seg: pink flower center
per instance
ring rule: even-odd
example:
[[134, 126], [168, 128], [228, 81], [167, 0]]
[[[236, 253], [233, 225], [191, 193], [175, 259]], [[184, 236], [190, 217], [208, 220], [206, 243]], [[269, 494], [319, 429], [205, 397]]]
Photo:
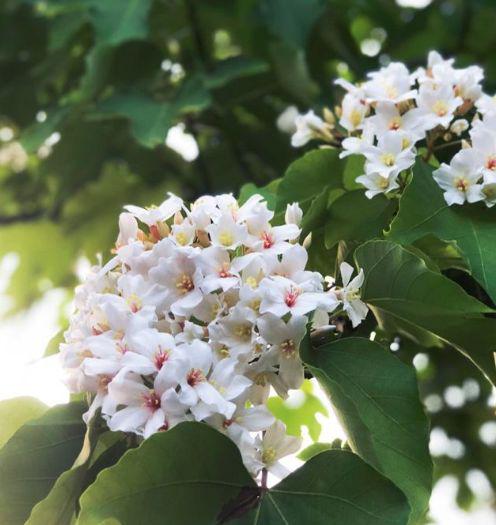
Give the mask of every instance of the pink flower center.
[[144, 395], [144, 406], [149, 409], [153, 411], [159, 409], [161, 405], [161, 401], [159, 396], [154, 392], [156, 391], [151, 390], [148, 394]]
[[187, 376], [187, 382], [189, 386], [193, 387], [202, 382], [206, 379], [204, 374], [203, 373], [200, 369], [191, 369]]
[[297, 299], [299, 295], [299, 290], [293, 287], [291, 287], [286, 293], [284, 300], [286, 305], [290, 308], [294, 306], [296, 303]]
[[232, 277], [232, 275], [229, 270], [229, 265], [228, 263], [224, 263], [219, 271], [219, 277], [222, 278], [227, 278]]
[[270, 233], [268, 232], [264, 232], [261, 234], [261, 238], [263, 242], [263, 247], [264, 249], [268, 249], [272, 247], [274, 244], [274, 240]]
[[496, 170], [496, 156], [490, 156], [487, 160], [486, 164], [486, 168], [493, 171]]
[[169, 359], [169, 352], [168, 352], [161, 349], [155, 354], [154, 359], [154, 363], [157, 369], [160, 370], [168, 359]]

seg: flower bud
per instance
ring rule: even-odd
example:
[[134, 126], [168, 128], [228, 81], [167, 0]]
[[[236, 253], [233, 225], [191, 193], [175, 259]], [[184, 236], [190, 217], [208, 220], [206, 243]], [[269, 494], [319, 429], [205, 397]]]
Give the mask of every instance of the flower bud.
[[285, 220], [286, 224], [294, 224], [298, 226], [301, 224], [302, 216], [303, 218], [303, 213], [298, 203], [294, 202], [296, 203], [288, 204], [285, 213]]

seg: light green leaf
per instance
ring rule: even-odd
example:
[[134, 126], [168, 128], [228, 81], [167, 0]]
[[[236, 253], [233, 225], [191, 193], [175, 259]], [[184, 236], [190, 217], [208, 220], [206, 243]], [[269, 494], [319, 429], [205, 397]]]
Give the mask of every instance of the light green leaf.
[[330, 450], [319, 454], [267, 492], [263, 497], [260, 506], [242, 519], [233, 521], [233, 525], [311, 525], [404, 525], [408, 522], [409, 507], [405, 498], [399, 489], [350, 451], [342, 450]]
[[162, 525], [165, 519], [175, 525], [194, 525], [212, 524], [226, 502], [237, 496], [243, 487], [254, 487], [254, 482], [242, 464], [239, 452], [234, 443], [215, 430], [201, 423], [182, 423], [168, 432], [155, 434], [137, 449], [127, 452], [116, 465], [101, 472], [97, 479], [81, 497], [81, 511], [77, 525], [98, 525], [110, 517], [118, 519], [122, 525], [134, 525], [142, 522], [145, 512], [147, 525]]
[[409, 244], [429, 234], [433, 234], [444, 241], [455, 241], [462, 255], [466, 260], [474, 277], [496, 302], [496, 252], [493, 248], [496, 244], [496, 208], [488, 209], [482, 204], [459, 206], [447, 206], [441, 190], [432, 177], [432, 167], [420, 162], [415, 166], [412, 180], [401, 198], [399, 212], [392, 224], [388, 237], [392, 240], [404, 244]]
[[362, 299], [367, 302], [380, 322], [384, 314], [400, 322], [402, 326], [402, 332], [407, 335], [411, 326], [414, 331], [422, 330], [433, 334], [459, 350], [477, 366], [494, 385], [496, 381], [496, 370], [494, 366], [493, 353], [496, 348], [496, 319], [488, 318], [483, 315], [494, 311], [467, 294], [459, 285], [441, 274], [429, 270], [422, 259], [398, 245], [387, 241], [369, 241], [356, 250], [355, 255], [358, 266], [364, 269], [365, 280], [362, 290]]
[[292, 435], [301, 436], [303, 427], [307, 428], [310, 436], [314, 441], [318, 440], [322, 430], [322, 426], [316, 418], [316, 414], [328, 415], [327, 410], [320, 399], [313, 393], [313, 389], [311, 381], [305, 380], [299, 392], [303, 395], [301, 402], [296, 404], [285, 401], [279, 397], [272, 397], [268, 399], [267, 406], [277, 419], [283, 420], [287, 428], [287, 432]]
[[0, 402], [0, 448], [4, 445], [17, 430], [23, 425], [30, 420], [40, 416], [47, 410], [47, 407], [37, 399], [30, 397], [18, 397], [16, 398], [8, 399]]
[[82, 403], [72, 403], [51, 408], [45, 414], [21, 427], [0, 450], [0, 524], [5, 525], [22, 525], [29, 516], [32, 508], [36, 503], [46, 497], [60, 474], [70, 468], [80, 451], [84, 438], [86, 427], [81, 417], [86, 406]]
[[406, 495], [412, 509], [411, 523], [417, 523], [427, 511], [432, 481], [432, 464], [429, 453], [429, 426], [419, 399], [415, 370], [404, 364], [382, 346], [367, 339], [357, 338], [347, 338], [312, 349], [308, 343], [303, 347], [302, 358], [309, 369], [328, 393], [332, 403], [347, 433], [350, 446], [363, 459], [396, 484]]

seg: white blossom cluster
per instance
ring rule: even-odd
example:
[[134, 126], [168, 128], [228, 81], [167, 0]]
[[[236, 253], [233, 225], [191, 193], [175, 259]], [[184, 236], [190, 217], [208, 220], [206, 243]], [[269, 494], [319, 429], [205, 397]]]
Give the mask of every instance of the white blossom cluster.
[[94, 267], [87, 281], [76, 289], [74, 314], [60, 351], [71, 391], [92, 393], [93, 401], [85, 417], [87, 422], [99, 408], [111, 430], [135, 433], [145, 438], [159, 431], [164, 431], [183, 421], [203, 421], [224, 433], [238, 445], [247, 468], [255, 475], [264, 467], [280, 477], [285, 473], [278, 459], [299, 449], [300, 439], [286, 435], [284, 424], [275, 420], [265, 403], [272, 388], [284, 399], [290, 389], [299, 389], [304, 378], [304, 369], [299, 354], [299, 347], [310, 321], [328, 326], [331, 312], [347, 313], [354, 327], [367, 315], [367, 307], [360, 299], [363, 271], [352, 279], [353, 268], [347, 264], [341, 266], [343, 287], [328, 286], [320, 274], [306, 270], [308, 255], [299, 241], [302, 212], [297, 204], [287, 206], [284, 225], [272, 226], [274, 214], [260, 195], [255, 195], [241, 206], [231, 195], [203, 196], [188, 208], [178, 197], [172, 195], [159, 206], [148, 209], [128, 205], [118, 221], [120, 229], [113, 258], [104, 266]]
[[[449, 165], [443, 164], [433, 176], [443, 191], [448, 205], [482, 201], [489, 207], [496, 203], [496, 98], [483, 93], [481, 85], [485, 73], [479, 66], [455, 69], [453, 59], [446, 60], [433, 50], [428, 56], [427, 67], [410, 72], [403, 63], [393, 62], [377, 71], [369, 73], [366, 81], [355, 85], [343, 79], [335, 80], [337, 84], [346, 90], [341, 106], [336, 109], [339, 127], [334, 116], [327, 110], [323, 120], [312, 111], [296, 117], [292, 144], [296, 147], [302, 146], [312, 139], [318, 139], [333, 144], [337, 141], [342, 148], [341, 158], [355, 153], [365, 157], [364, 173], [356, 179], [366, 188], [366, 194], [369, 198], [396, 190], [401, 186], [403, 174], [415, 163], [418, 145], [421, 141], [429, 156], [440, 147], [459, 144], [464, 146]], [[469, 128], [468, 115], [472, 118], [471, 142], [458, 140]]]

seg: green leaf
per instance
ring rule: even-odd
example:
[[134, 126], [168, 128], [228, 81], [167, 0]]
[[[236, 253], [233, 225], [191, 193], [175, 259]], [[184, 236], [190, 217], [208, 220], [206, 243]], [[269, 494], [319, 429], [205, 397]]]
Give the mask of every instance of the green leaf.
[[330, 524], [357, 525], [404, 525], [408, 522], [409, 507], [404, 495], [389, 481], [351, 452], [344, 450], [330, 450], [317, 455], [265, 494], [259, 507], [240, 520], [234, 521], [232, 525], [281, 525], [298, 524], [326, 525]]
[[146, 525], [162, 525], [165, 519], [175, 525], [200, 525], [214, 523], [217, 515], [225, 503], [239, 494], [243, 487], [254, 487], [254, 482], [242, 464], [239, 452], [234, 443], [220, 433], [204, 424], [194, 423], [182, 423], [168, 432], [155, 434], [137, 449], [127, 452], [116, 465], [101, 472], [97, 479], [81, 497], [81, 510], [78, 525], [98, 525], [111, 516], [118, 519], [122, 525], [134, 525], [142, 522], [146, 513]]
[[467, 294], [459, 285], [441, 274], [429, 270], [422, 259], [396, 244], [386, 241], [369, 241], [356, 250], [355, 255], [358, 266], [364, 269], [365, 280], [362, 290], [362, 299], [367, 302], [380, 322], [384, 314], [400, 322], [403, 328], [403, 333], [408, 334], [409, 326], [415, 331], [422, 330], [433, 334], [459, 350], [477, 366], [494, 385], [496, 381], [496, 370], [494, 366], [493, 353], [496, 348], [496, 319], [487, 318], [483, 315], [494, 311]]
[[358, 190], [344, 193], [332, 203], [328, 210], [325, 231], [325, 239], [326, 247], [330, 248], [340, 241], [363, 241], [382, 236], [383, 231], [389, 224], [396, 209], [396, 202], [380, 195], [372, 199], [367, 199], [363, 190]]
[[241, 204], [245, 203], [250, 197], [256, 194], [260, 194], [267, 202], [269, 209], [273, 210], [276, 208], [277, 198], [277, 189], [281, 179], [275, 179], [267, 185], [263, 187], [257, 187], [254, 183], [250, 183], [244, 184], [241, 188], [238, 199]]
[[19, 397], [15, 398], [0, 401], [0, 449], [20, 427], [30, 420], [40, 416], [47, 410], [47, 407], [37, 399], [30, 397]]
[[64, 336], [65, 328], [57, 332], [50, 340], [48, 343], [44, 353], [44, 357], [46, 357], [57, 354], [59, 352], [59, 348], [60, 344], [64, 341]]
[[49, 280], [54, 286], [58, 286], [72, 283], [67, 274], [67, 269], [71, 267], [75, 248], [74, 244], [70, 239], [66, 238], [58, 225], [48, 221], [40, 221], [29, 223], [20, 223], [0, 228], [0, 256], [12, 252], [19, 254], [19, 264], [10, 280], [7, 292], [14, 300], [11, 308], [12, 312], [27, 306], [38, 296], [43, 280]]
[[98, 118], [112, 116], [124, 116], [130, 120], [133, 134], [140, 143], [147, 147], [153, 147], [164, 144], [168, 130], [183, 113], [200, 111], [209, 105], [211, 101], [210, 94], [205, 88], [200, 76], [190, 78], [185, 82], [171, 102], [159, 102], [141, 93], [116, 94], [99, 104], [97, 113], [92, 116]]
[[364, 338], [346, 338], [313, 349], [308, 344], [303, 348], [302, 359], [327, 392], [347, 433], [350, 446], [363, 459], [396, 484], [406, 495], [412, 509], [411, 523], [416, 523], [427, 512], [432, 480], [432, 464], [429, 453], [429, 425], [419, 399], [415, 370], [404, 364], [380, 345]]
[[332, 443], [323, 443], [317, 442], [319, 443], [314, 443], [310, 445], [298, 453], [297, 457], [303, 461], [307, 461], [318, 454], [325, 451], [330, 450], [334, 448]]
[[268, 399], [267, 406], [277, 419], [283, 420], [287, 428], [287, 432], [292, 435], [301, 436], [303, 427], [307, 428], [310, 436], [314, 441], [318, 440], [322, 430], [322, 426], [316, 418], [316, 414], [328, 415], [327, 410], [322, 402], [318, 397], [314, 395], [311, 381], [305, 380], [300, 390], [303, 396], [300, 403], [296, 404], [285, 401], [279, 397], [272, 397]]
[[313, 26], [325, 9], [326, 4], [325, 0], [262, 0], [258, 5], [259, 14], [268, 30], [275, 36], [289, 44], [304, 48], [309, 34]]
[[398, 215], [392, 223], [389, 238], [394, 241], [404, 244], [410, 244], [428, 234], [433, 234], [443, 241], [455, 241], [462, 255], [466, 260], [474, 277], [496, 302], [496, 252], [494, 248], [496, 241], [496, 208], [488, 209], [482, 205], [448, 206], [445, 201], [441, 190], [432, 177], [432, 168], [424, 163], [416, 163], [412, 180], [402, 196]]
[[118, 0], [108, 0], [104, 2], [97, 0], [91, 0], [90, 15], [95, 31], [97, 43], [103, 43], [111, 45], [116, 45], [129, 40], [145, 39], [148, 35], [148, 15], [152, 4], [152, 0], [130, 0], [124, 3]]
[[0, 522], [4, 525], [16, 525], [24, 524], [34, 505], [48, 494], [60, 474], [70, 468], [80, 451], [85, 434], [86, 426], [82, 420], [82, 414], [85, 408], [84, 403], [72, 403], [51, 408], [39, 418], [27, 423], [16, 432], [0, 451]]
[[304, 212], [308, 209], [313, 200], [324, 192], [327, 188], [333, 190], [342, 188], [342, 175], [343, 165], [338, 156], [337, 150], [329, 149], [313, 150], [297, 160], [290, 165], [278, 187], [278, 198], [277, 211], [285, 211], [286, 205], [298, 201]]
[[70, 524], [75, 517], [77, 501], [84, 485], [90, 464], [101, 429], [100, 429], [96, 418], [93, 418], [87, 429], [82, 448], [72, 468], [64, 472], [56, 481], [46, 498], [37, 503], [33, 509], [30, 516], [25, 525], [63, 525]]

